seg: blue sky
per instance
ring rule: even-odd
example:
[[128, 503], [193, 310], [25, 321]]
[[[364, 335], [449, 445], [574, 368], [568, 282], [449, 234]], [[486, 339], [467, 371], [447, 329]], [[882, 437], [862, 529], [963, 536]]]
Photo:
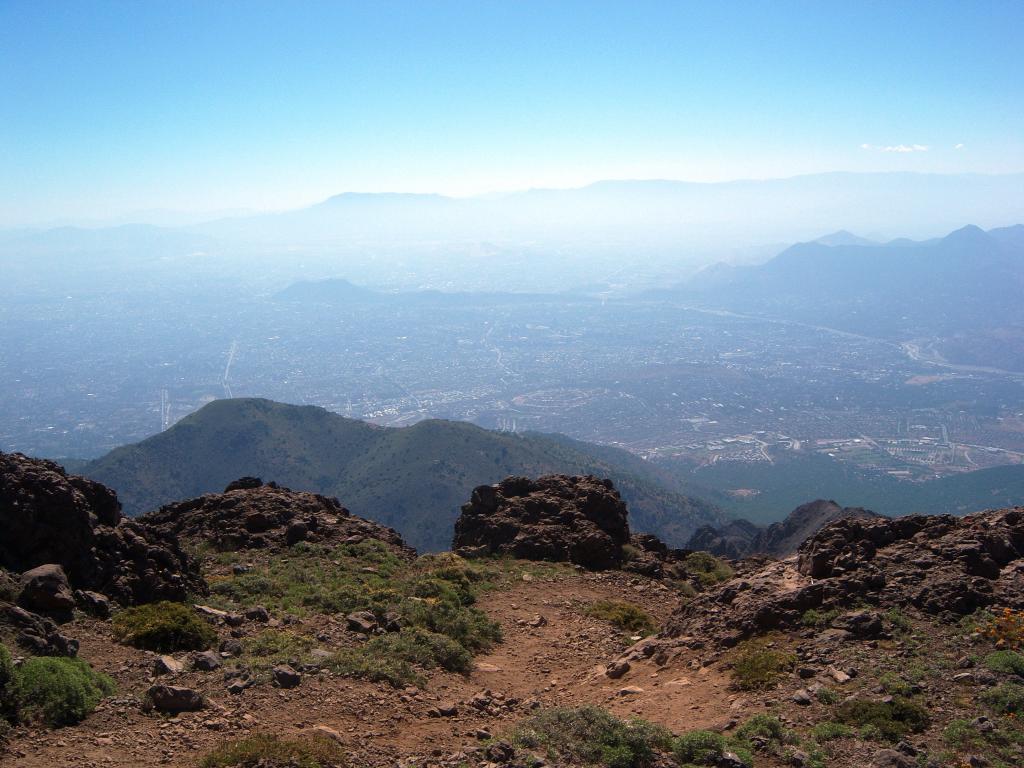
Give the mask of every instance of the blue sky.
[[52, 2], [0, 0], [0, 226], [73, 217], [111, 217], [139, 209], [205, 210], [295, 207], [344, 191], [432, 191], [467, 194], [542, 186], [573, 186], [604, 178], [671, 178], [706, 180], [774, 177], [833, 170], [1004, 173], [1024, 170], [1024, 2], [672, 2], [379, 2]]

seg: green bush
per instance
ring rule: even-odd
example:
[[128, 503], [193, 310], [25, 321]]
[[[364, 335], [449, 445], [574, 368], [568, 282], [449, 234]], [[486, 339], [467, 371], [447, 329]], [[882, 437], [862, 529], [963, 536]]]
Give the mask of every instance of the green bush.
[[747, 742], [756, 738], [765, 741], [775, 749], [785, 744], [793, 743], [795, 736], [793, 732], [786, 728], [778, 718], [770, 715], [761, 713], [753, 716], [735, 730], [735, 738], [741, 741]]
[[782, 677], [793, 670], [798, 660], [795, 654], [782, 651], [769, 647], [767, 639], [754, 639], [746, 642], [738, 648], [732, 660], [732, 675], [734, 683], [738, 688], [745, 690], [765, 690], [774, 687]]
[[341, 747], [326, 737], [316, 737], [299, 740], [286, 740], [270, 735], [254, 735], [218, 746], [200, 761], [200, 768], [333, 768], [345, 765], [344, 752]]
[[1024, 654], [1010, 650], [1002, 650], [993, 652], [987, 655], [984, 660], [984, 665], [989, 669], [996, 672], [1007, 674], [1012, 674], [1024, 677]]
[[368, 680], [372, 682], [386, 682], [397, 689], [412, 684], [419, 685], [423, 683], [423, 678], [416, 671], [411, 664], [403, 660], [368, 652], [366, 645], [356, 648], [348, 648], [340, 650], [331, 657], [326, 666], [338, 674], [348, 677]]
[[821, 628], [829, 626], [833, 620], [839, 616], [840, 612], [838, 609], [823, 610], [813, 609], [808, 609], [801, 615], [801, 622], [804, 626], [816, 628]]
[[887, 702], [855, 699], [840, 704], [835, 711], [835, 717], [840, 722], [861, 728], [861, 735], [865, 738], [895, 742], [909, 732], [920, 733], [930, 725], [930, 718], [927, 710], [921, 705], [909, 699], [898, 696]]
[[811, 738], [816, 742], [820, 744], [843, 738], [849, 738], [856, 735], [855, 730], [849, 726], [841, 723], [831, 722], [823, 722], [815, 725], [811, 730]]
[[1000, 714], [1017, 714], [1024, 713], [1024, 686], [1016, 683], [1006, 682], [984, 691], [981, 696], [981, 700], [987, 705]]
[[94, 671], [84, 660], [59, 657], [36, 657], [28, 659], [14, 672], [13, 699], [20, 719], [30, 721], [39, 720], [51, 726], [56, 727], [78, 723], [91, 713], [100, 700], [114, 692], [115, 688], [113, 681], [105, 675]]
[[672, 750], [675, 760], [683, 767], [716, 765], [725, 753], [731, 752], [747, 767], [753, 766], [753, 757], [748, 745], [726, 737], [719, 733], [706, 730], [696, 730], [681, 735], [673, 741]]
[[685, 569], [705, 588], [725, 581], [733, 576], [734, 571], [728, 564], [707, 552], [700, 551], [689, 554], [684, 561]]
[[16, 710], [14, 704], [13, 686], [15, 678], [15, 670], [9, 650], [4, 645], [0, 644], [0, 723], [8, 721], [14, 721], [16, 717]]
[[655, 763], [658, 752], [672, 748], [672, 735], [664, 728], [639, 719], [623, 721], [597, 706], [584, 706], [577, 708], [551, 708], [538, 713], [515, 729], [512, 737], [513, 743], [527, 749], [544, 750], [551, 761], [558, 764], [604, 765], [608, 768], [645, 768]]
[[886, 693], [891, 695], [910, 696], [913, 688], [912, 684], [903, 679], [898, 675], [892, 672], [886, 672], [879, 678], [879, 682], [882, 688]]
[[113, 618], [113, 629], [118, 640], [143, 649], [166, 653], [181, 650], [207, 650], [217, 639], [217, 635], [209, 625], [197, 615], [193, 609], [181, 603], [164, 601], [130, 608], [118, 612]]
[[613, 600], [600, 600], [587, 605], [584, 612], [589, 616], [609, 622], [620, 629], [635, 634], [647, 635], [653, 632], [656, 627], [654, 620], [642, 608], [629, 602]]
[[412, 628], [372, 639], [364, 648], [367, 654], [390, 658], [416, 665], [427, 669], [440, 668], [450, 671], [465, 673], [472, 669], [472, 656], [468, 650], [456, 641], [443, 634]]

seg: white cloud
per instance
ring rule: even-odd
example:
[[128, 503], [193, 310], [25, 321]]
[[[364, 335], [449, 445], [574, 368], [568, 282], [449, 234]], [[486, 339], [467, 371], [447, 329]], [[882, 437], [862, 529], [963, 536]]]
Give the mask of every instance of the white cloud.
[[905, 144], [878, 146], [865, 143], [860, 145], [861, 149], [891, 153], [902, 153], [925, 152], [929, 151], [929, 146], [920, 144]]
[[954, 147], [954, 149], [959, 150], [963, 149], [965, 144], [961, 143], [957, 143]]

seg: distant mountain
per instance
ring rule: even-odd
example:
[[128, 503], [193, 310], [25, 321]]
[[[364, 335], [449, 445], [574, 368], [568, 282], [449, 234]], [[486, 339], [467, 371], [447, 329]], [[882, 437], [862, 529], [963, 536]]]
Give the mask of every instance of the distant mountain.
[[384, 294], [362, 287], [353, 284], [347, 280], [338, 278], [296, 282], [276, 294], [274, 298], [280, 301], [312, 303], [340, 304], [354, 302], [362, 303], [378, 301], [384, 298]]
[[813, 241], [819, 244], [829, 246], [871, 246], [878, 245], [877, 242], [855, 235], [845, 230], [838, 231], [818, 238]]
[[684, 495], [685, 488], [668, 474], [627, 452], [539, 434], [518, 435], [488, 431], [467, 423], [431, 419], [406, 428], [385, 428], [345, 418], [317, 407], [287, 405], [259, 399], [216, 400], [154, 437], [119, 448], [79, 469], [82, 473], [115, 489], [129, 514], [139, 514], [168, 502], [222, 490], [230, 481], [248, 474], [295, 489], [314, 491], [337, 497], [354, 513], [398, 529], [409, 543], [421, 550], [439, 550], [449, 547], [454, 519], [476, 485], [495, 482], [509, 475], [535, 476], [546, 473], [595, 474], [612, 479], [629, 505], [631, 524], [639, 531], [655, 533], [674, 545], [682, 544], [698, 526], [720, 522], [721, 516], [715, 505]]
[[881, 517], [875, 513], [859, 507], [842, 507], [834, 501], [820, 499], [800, 505], [783, 520], [762, 528], [742, 519], [727, 522], [722, 528], [706, 527], [699, 529], [687, 544], [687, 548], [707, 551], [717, 555], [737, 559], [759, 554], [782, 558], [794, 554], [803, 542], [827, 524], [839, 519], [850, 517]]
[[434, 242], [498, 241], [606, 243], [612, 241], [659, 243], [685, 244], [689, 248], [733, 248], [753, 243], [802, 241], [841, 228], [864, 232], [899, 231], [920, 237], [952, 228], [958, 221], [975, 221], [989, 227], [1017, 219], [1024, 208], [1024, 175], [877, 173], [827, 173], [779, 179], [703, 183], [669, 180], [609, 180], [574, 189], [539, 189], [482, 197], [458, 198], [429, 194], [341, 194], [307, 208], [280, 213], [224, 218], [191, 227], [194, 231], [238, 241], [269, 243]]
[[[829, 244], [821, 241], [798, 243], [762, 265], [741, 267], [718, 266], [702, 272], [674, 291], [662, 291], [655, 295], [682, 297], [712, 306], [898, 340], [941, 339], [959, 334], [986, 335], [997, 329], [1024, 328], [1020, 299], [1024, 292], [1024, 227], [1017, 226], [985, 231], [970, 224], [939, 239], [917, 242], [901, 240], [883, 244]], [[1015, 370], [1024, 359], [1024, 350], [991, 345], [995, 357], [983, 363]]]

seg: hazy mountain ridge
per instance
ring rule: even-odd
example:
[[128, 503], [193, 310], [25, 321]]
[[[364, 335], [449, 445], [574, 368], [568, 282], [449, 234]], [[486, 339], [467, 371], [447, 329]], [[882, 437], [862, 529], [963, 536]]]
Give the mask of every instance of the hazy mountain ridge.
[[150, 510], [170, 501], [221, 490], [238, 476], [253, 475], [299, 490], [310, 490], [337, 497], [354, 513], [396, 528], [418, 549], [444, 549], [449, 543], [456, 512], [475, 486], [518, 474], [532, 476], [550, 472], [596, 474], [612, 478], [630, 507], [637, 530], [655, 533], [679, 545], [699, 526], [721, 520], [716, 506], [684, 495], [682, 485], [661, 470], [628, 453], [605, 448], [593, 455], [586, 444], [535, 434], [519, 435], [491, 432], [467, 423], [429, 420], [407, 428], [384, 428], [345, 418], [313, 406], [291, 406], [258, 399], [217, 400], [165, 431], [134, 445], [124, 446], [81, 468], [82, 473], [115, 489], [130, 515]]

